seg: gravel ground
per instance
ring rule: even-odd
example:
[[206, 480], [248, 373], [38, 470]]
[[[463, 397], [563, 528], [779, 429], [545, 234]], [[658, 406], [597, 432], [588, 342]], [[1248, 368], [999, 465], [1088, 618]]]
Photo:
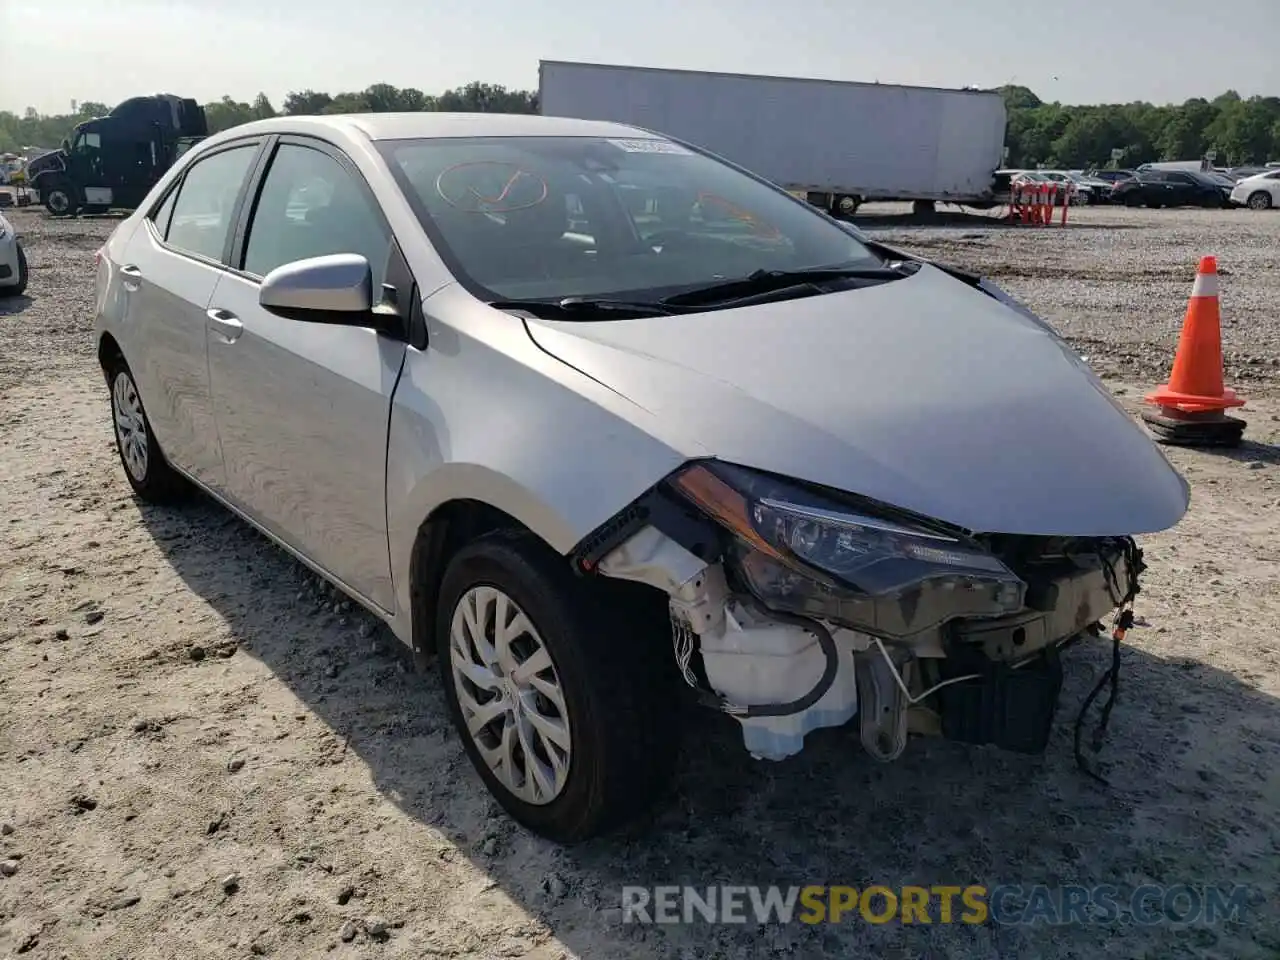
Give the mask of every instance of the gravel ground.
[[[1249, 443], [1231, 453], [1171, 452], [1194, 486], [1193, 509], [1178, 529], [1143, 540], [1150, 568], [1124, 657], [1122, 693], [1104, 755], [1111, 788], [1084, 779], [1072, 763], [1069, 726], [1077, 705], [1110, 660], [1107, 648], [1081, 645], [1070, 655], [1059, 723], [1045, 757], [1028, 758], [921, 738], [897, 764], [877, 765], [860, 753], [849, 730], [815, 733], [803, 755], [782, 765], [755, 764], [742, 752], [731, 720], [693, 713], [681, 772], [669, 799], [632, 834], [565, 851], [529, 837], [500, 815], [469, 768], [434, 677], [407, 674], [387, 634], [265, 540], [213, 505], [160, 510], [134, 502], [114, 456], [107, 407], [90, 340], [93, 254], [113, 220], [50, 221], [37, 211], [13, 212], [33, 265], [29, 297], [0, 302], [0, 955], [49, 958], [270, 956], [612, 958], [892, 957], [897, 958], [1275, 958], [1280, 952], [1275, 895], [1280, 842], [1280, 373], [1280, 216], [1248, 212], [1077, 210], [1067, 229], [1012, 229], [976, 219], [917, 229], [889, 212], [869, 212], [864, 225], [897, 243], [988, 273], [1058, 325], [1129, 403], [1165, 373], [1200, 254], [1219, 255], [1229, 379], [1248, 400]], [[1251, 910], [1239, 921], [1215, 926], [1113, 922], [1064, 926], [807, 924], [643, 927], [618, 922], [622, 886], [664, 884], [979, 884], [1251, 885]]]

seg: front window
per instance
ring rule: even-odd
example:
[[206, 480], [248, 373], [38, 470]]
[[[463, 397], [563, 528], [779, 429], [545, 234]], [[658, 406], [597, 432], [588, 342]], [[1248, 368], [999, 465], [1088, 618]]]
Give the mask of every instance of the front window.
[[380, 145], [390, 168], [444, 258], [463, 284], [486, 300], [612, 296], [648, 300], [764, 271], [790, 271], [829, 267], [875, 268], [882, 262], [854, 236], [807, 205], [716, 160], [665, 140], [582, 137], [498, 137], [389, 141]]

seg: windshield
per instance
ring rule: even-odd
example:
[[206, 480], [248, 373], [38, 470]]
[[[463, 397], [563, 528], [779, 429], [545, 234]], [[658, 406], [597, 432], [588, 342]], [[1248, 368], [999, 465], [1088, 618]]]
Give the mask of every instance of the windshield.
[[492, 137], [384, 141], [380, 147], [393, 174], [440, 253], [461, 283], [484, 300], [608, 297], [646, 301], [766, 271], [792, 271], [823, 267], [877, 267], [883, 262], [851, 234], [804, 203], [721, 162], [666, 140], [580, 137]]

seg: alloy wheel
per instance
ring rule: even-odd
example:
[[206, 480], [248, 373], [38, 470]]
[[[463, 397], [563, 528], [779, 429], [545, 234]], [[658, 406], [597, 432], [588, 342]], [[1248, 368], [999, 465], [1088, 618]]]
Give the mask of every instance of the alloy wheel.
[[118, 444], [127, 470], [132, 478], [139, 483], [145, 482], [149, 462], [147, 426], [140, 399], [135, 385], [127, 372], [121, 371], [116, 374], [112, 389], [112, 407]]
[[561, 794], [567, 782], [572, 754], [571, 730], [563, 692], [553, 660], [539, 632], [521, 608], [507, 594], [493, 586], [473, 586], [461, 597], [453, 612], [450, 631], [450, 663], [452, 680], [467, 732], [487, 766], [503, 786], [521, 801], [535, 805], [549, 804]]

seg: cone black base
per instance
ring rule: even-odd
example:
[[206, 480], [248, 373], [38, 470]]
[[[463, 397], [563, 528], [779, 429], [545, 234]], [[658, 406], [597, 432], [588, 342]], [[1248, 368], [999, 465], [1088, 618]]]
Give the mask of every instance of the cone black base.
[[1234, 447], [1240, 444], [1246, 424], [1243, 419], [1232, 417], [1218, 411], [1203, 413], [1186, 413], [1173, 408], [1162, 407], [1157, 411], [1142, 411], [1142, 417], [1156, 441], [1167, 445], [1217, 447]]

